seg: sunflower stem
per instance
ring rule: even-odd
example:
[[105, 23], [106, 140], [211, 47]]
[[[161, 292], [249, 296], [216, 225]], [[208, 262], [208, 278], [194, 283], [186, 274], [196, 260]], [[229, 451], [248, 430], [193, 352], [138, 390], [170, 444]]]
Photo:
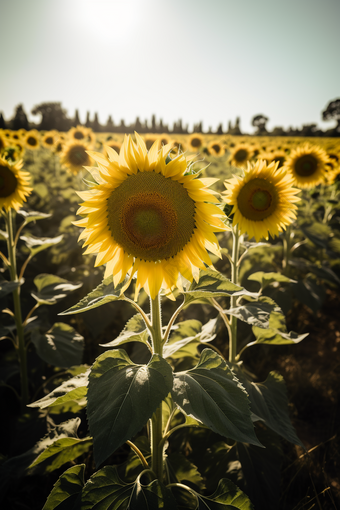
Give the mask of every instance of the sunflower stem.
[[282, 262], [283, 274], [287, 276], [288, 276], [289, 270], [289, 261], [291, 249], [291, 225], [288, 225], [284, 233], [283, 238], [283, 258]]
[[[14, 311], [17, 334], [17, 339], [16, 347], [19, 359], [21, 382], [21, 407], [23, 413], [29, 401], [28, 380], [27, 369], [26, 348], [24, 338], [24, 331], [21, 308], [20, 295], [20, 288], [18, 287], [12, 291], [13, 297]], [[15, 282], [18, 281], [16, 261], [16, 245], [14, 241], [14, 236], [15, 236], [13, 223], [12, 210], [9, 210], [7, 218], [8, 240], [7, 239], [8, 252], [8, 256], [10, 263], [9, 269], [10, 273], [11, 281]]]
[[[156, 410], [151, 420], [151, 468], [161, 482], [163, 478], [163, 448], [164, 450], [162, 423], [162, 402]], [[155, 299], [150, 298], [151, 318], [151, 325], [150, 332], [152, 337], [153, 349], [154, 353], [163, 356], [163, 345], [161, 315], [161, 303], [160, 294], [158, 293]]]
[[[238, 263], [239, 259], [239, 250], [240, 246], [239, 241], [239, 230], [237, 224], [232, 230], [233, 241], [231, 271], [231, 282], [238, 286], [238, 279], [239, 267]], [[236, 363], [237, 347], [237, 317], [231, 315], [229, 320], [230, 324], [229, 349], [229, 363]], [[230, 308], [232, 309], [236, 307], [237, 303], [237, 296], [232, 295], [230, 301]]]

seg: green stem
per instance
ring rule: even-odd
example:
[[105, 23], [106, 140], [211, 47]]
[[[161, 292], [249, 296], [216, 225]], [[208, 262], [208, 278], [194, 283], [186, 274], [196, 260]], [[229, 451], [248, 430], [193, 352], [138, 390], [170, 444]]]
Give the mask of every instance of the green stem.
[[[23, 412], [29, 401], [28, 381], [27, 368], [26, 350], [24, 338], [24, 330], [22, 318], [20, 296], [20, 287], [13, 290], [13, 295], [14, 311], [17, 334], [17, 349], [19, 360], [21, 380], [21, 407]], [[9, 269], [10, 273], [11, 281], [18, 281], [16, 262], [16, 246], [14, 240], [14, 231], [12, 213], [12, 209], [8, 213], [8, 221], [7, 225], [8, 229], [8, 239], [7, 243], [8, 247], [8, 256], [10, 263]]]
[[[162, 402], [155, 412], [151, 420], [151, 468], [159, 480], [162, 481], [163, 477], [163, 453], [164, 445], [162, 441], [163, 437], [162, 422]], [[150, 299], [151, 307], [151, 326], [150, 331], [152, 338], [153, 348], [153, 352], [161, 356], [163, 355], [163, 341], [162, 334], [161, 311], [161, 306], [160, 295], [158, 294], [155, 299]]]
[[[238, 263], [239, 259], [239, 232], [238, 225], [232, 230], [233, 240], [232, 258], [231, 265], [231, 282], [238, 286], [238, 277], [239, 267]], [[230, 324], [229, 351], [229, 363], [235, 363], [237, 352], [237, 319], [235, 316], [231, 315], [229, 320]], [[230, 303], [230, 308], [235, 308], [237, 305], [237, 296], [231, 296]]]
[[282, 263], [283, 273], [284, 275], [288, 276], [289, 270], [289, 261], [291, 249], [291, 225], [288, 225], [284, 233], [283, 238], [283, 259]]

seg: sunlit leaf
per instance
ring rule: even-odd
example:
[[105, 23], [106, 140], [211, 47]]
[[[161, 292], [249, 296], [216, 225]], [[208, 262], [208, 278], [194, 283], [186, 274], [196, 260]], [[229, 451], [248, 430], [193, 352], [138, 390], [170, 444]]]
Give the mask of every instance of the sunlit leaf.
[[248, 276], [249, 281], [250, 280], [259, 282], [263, 290], [266, 286], [267, 286], [273, 283], [278, 282], [283, 283], [281, 282], [288, 283], [295, 281], [293, 280], [292, 280], [286, 276], [280, 273], [270, 272], [267, 273], [262, 271], [259, 271]]
[[11, 293], [17, 288], [18, 288], [24, 283], [24, 279], [13, 281], [7, 281], [3, 279], [0, 279], [0, 299], [7, 295]]
[[92, 367], [89, 379], [87, 410], [90, 432], [94, 439], [94, 451], [96, 464], [99, 465], [120, 446], [127, 440], [134, 436], [146, 423], [171, 390], [172, 386], [172, 369], [165, 360], [155, 353], [147, 365], [136, 365], [129, 358], [124, 350], [110, 350], [98, 357]]
[[231, 309], [225, 310], [225, 313], [236, 317], [240, 320], [249, 324], [255, 326], [262, 328], [268, 328], [269, 324], [270, 314], [275, 310], [280, 310], [279, 308], [273, 300], [266, 296], [262, 296], [256, 301], [252, 301], [241, 306]]
[[46, 462], [46, 467], [45, 471], [48, 473], [53, 471], [59, 468], [66, 463], [73, 461], [81, 455], [89, 450], [92, 445], [92, 438], [88, 437], [82, 439], [76, 438], [63, 438], [57, 440], [47, 447], [29, 467], [30, 469], [41, 463]]
[[82, 359], [84, 344], [84, 339], [74, 328], [67, 324], [63, 323], [55, 323], [47, 333], [41, 335], [37, 330], [33, 330], [31, 334], [31, 339], [36, 348], [38, 355], [46, 362], [52, 365], [66, 368], [81, 363]]
[[41, 274], [34, 278], [34, 283], [37, 288], [37, 292], [30, 293], [39, 304], [52, 305], [56, 303], [67, 296], [71, 292], [79, 288], [83, 285], [82, 282], [71, 282], [52, 274]]
[[33, 221], [50, 218], [53, 215], [36, 211], [26, 211], [22, 209], [16, 213], [24, 217], [24, 223], [27, 224]]
[[174, 327], [172, 331], [168, 343], [164, 346], [163, 355], [166, 358], [170, 357], [177, 358], [181, 358], [187, 356], [197, 356], [197, 347], [203, 342], [211, 342], [216, 336], [214, 330], [217, 319], [211, 319], [207, 324], [203, 325], [200, 321], [192, 319], [178, 323]]
[[261, 343], [264, 344], [280, 345], [287, 344], [294, 344], [298, 343], [308, 336], [309, 333], [299, 335], [299, 334], [292, 331], [288, 333], [286, 325], [285, 317], [282, 313], [277, 311], [273, 311], [270, 315], [269, 322], [269, 327], [266, 329], [260, 328], [254, 325], [252, 329], [256, 339], [254, 342], [249, 343], [248, 346]]
[[73, 466], [63, 473], [55, 484], [42, 510], [80, 510], [80, 497], [82, 489], [84, 485], [85, 464]]
[[105, 279], [104, 279], [102, 283], [74, 306], [63, 312], [59, 315], [65, 315], [81, 313], [95, 308], [103, 305], [112, 301], [116, 301], [120, 299], [124, 299], [123, 293], [126, 285], [127, 279], [115, 287], [114, 287], [112, 278], [111, 276]]
[[136, 313], [127, 323], [124, 329], [116, 339], [108, 343], [99, 345], [106, 347], [116, 347], [119, 345], [130, 342], [140, 342], [146, 345], [151, 350], [151, 346], [148, 340], [150, 335], [150, 334], [141, 315]]
[[20, 239], [24, 241], [26, 245], [29, 250], [32, 257], [38, 253], [50, 247], [59, 243], [63, 239], [63, 235], [58, 236], [54, 238], [38, 238], [31, 235], [29, 236], [21, 236]]

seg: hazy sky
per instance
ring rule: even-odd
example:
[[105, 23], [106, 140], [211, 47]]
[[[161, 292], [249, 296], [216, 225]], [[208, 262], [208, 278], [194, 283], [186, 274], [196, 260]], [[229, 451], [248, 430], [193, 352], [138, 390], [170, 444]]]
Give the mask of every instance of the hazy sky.
[[316, 123], [323, 128], [331, 128], [334, 123], [321, 122], [321, 112], [329, 101], [340, 97], [340, 0], [32, 0], [0, 0], [0, 41], [1, 53], [0, 108], [6, 119], [11, 118], [18, 103], [23, 103], [28, 114], [36, 103], [51, 101], [60, 101], [70, 117], [78, 107], [81, 121], [85, 121], [86, 111], [98, 112], [100, 122], [105, 123], [110, 113], [117, 124], [123, 117], [128, 124], [138, 116], [143, 120], [154, 114], [170, 125], [180, 117], [191, 126], [203, 119], [204, 130], [222, 123], [226, 130], [228, 121], [240, 116], [242, 131], [253, 132], [250, 119], [261, 112], [270, 118], [268, 126], [299, 127], [308, 123]]

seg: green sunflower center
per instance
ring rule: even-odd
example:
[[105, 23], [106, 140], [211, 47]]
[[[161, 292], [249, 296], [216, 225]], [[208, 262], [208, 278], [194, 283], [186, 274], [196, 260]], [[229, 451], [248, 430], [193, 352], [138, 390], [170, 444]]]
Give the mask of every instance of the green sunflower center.
[[27, 140], [27, 144], [33, 147], [37, 145], [37, 139], [35, 137], [30, 136]]
[[235, 154], [234, 157], [236, 161], [241, 162], [246, 160], [248, 156], [248, 154], [247, 150], [243, 149], [239, 149]]
[[143, 260], [156, 261], [173, 257], [179, 253], [191, 239], [195, 226], [194, 216], [195, 212], [195, 203], [189, 196], [182, 184], [155, 172], [139, 172], [128, 177], [120, 186], [115, 189], [107, 200], [108, 224], [112, 237], [127, 253]]
[[17, 187], [17, 179], [15, 175], [10, 169], [6, 167], [1, 165], [0, 168], [0, 198], [8, 197], [9, 196], [13, 193], [14, 193]]
[[262, 178], [254, 178], [243, 185], [238, 195], [237, 200], [238, 207], [242, 215], [246, 218], [253, 221], [260, 221], [272, 215], [275, 210], [276, 210], [278, 202], [278, 195], [274, 184]]
[[312, 175], [316, 172], [318, 166], [318, 162], [316, 158], [312, 155], [304, 155], [304, 156], [299, 157], [295, 164], [295, 170], [298, 175], [302, 177], [308, 177]]
[[72, 147], [71, 147], [68, 153], [68, 159], [70, 163], [74, 166], [81, 166], [88, 165], [90, 160], [89, 161], [89, 157], [85, 151], [84, 147], [80, 145], [76, 145]]

